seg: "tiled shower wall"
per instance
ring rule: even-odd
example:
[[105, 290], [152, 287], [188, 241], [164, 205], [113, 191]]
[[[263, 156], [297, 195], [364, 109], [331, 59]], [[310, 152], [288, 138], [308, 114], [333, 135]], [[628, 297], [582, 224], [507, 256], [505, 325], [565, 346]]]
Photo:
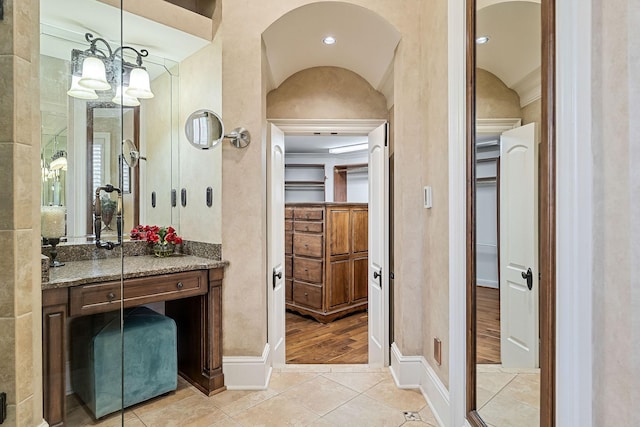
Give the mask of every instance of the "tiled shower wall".
[[2, 0], [5, 14], [0, 22], [0, 392], [7, 392], [8, 416], [5, 425], [34, 426], [42, 424], [41, 323], [40, 306], [40, 269], [39, 180], [40, 124], [38, 91], [39, 83], [39, 2], [35, 0]]

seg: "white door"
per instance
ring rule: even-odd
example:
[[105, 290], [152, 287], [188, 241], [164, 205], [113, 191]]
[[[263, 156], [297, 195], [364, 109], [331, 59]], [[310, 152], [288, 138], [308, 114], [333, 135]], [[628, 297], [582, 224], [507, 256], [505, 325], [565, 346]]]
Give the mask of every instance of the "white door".
[[268, 311], [269, 321], [268, 340], [272, 354], [273, 365], [285, 365], [285, 293], [284, 242], [285, 238], [284, 221], [284, 131], [270, 123], [269, 142], [269, 164], [270, 170], [267, 175], [269, 179], [268, 186], [268, 276]]
[[368, 343], [369, 365], [374, 366], [387, 366], [389, 362], [389, 335], [388, 330], [389, 320], [389, 287], [388, 254], [386, 242], [388, 242], [388, 217], [387, 212], [388, 185], [387, 170], [385, 166], [387, 159], [387, 124], [383, 124], [371, 132], [368, 138], [369, 142], [368, 175], [369, 179], [368, 250], [368, 321], [369, 339]]
[[504, 132], [501, 137], [500, 181], [500, 285], [501, 351], [502, 366], [506, 367], [523, 368], [535, 368], [539, 366], [538, 285], [538, 160], [537, 139], [535, 123]]

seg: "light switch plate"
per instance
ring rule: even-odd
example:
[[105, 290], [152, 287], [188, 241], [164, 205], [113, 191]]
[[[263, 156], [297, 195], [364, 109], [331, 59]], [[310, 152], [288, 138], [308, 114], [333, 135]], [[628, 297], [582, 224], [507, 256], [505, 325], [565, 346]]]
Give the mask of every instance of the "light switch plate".
[[425, 186], [423, 190], [424, 205], [425, 206], [423, 207], [428, 209], [432, 208], [432, 190], [431, 186]]

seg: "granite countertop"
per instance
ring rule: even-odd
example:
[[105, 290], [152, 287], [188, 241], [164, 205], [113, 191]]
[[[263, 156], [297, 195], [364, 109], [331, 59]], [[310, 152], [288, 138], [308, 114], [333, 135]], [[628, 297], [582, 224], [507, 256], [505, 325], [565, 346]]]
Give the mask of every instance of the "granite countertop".
[[[107, 258], [94, 260], [66, 261], [64, 266], [49, 269], [49, 282], [42, 282], [42, 289], [50, 289], [61, 288], [84, 284], [119, 280], [122, 263], [121, 258]], [[161, 258], [150, 255], [133, 256], [124, 258], [124, 279], [196, 270], [201, 270], [228, 266], [228, 261], [221, 261], [188, 255], [175, 254], [169, 257]]]

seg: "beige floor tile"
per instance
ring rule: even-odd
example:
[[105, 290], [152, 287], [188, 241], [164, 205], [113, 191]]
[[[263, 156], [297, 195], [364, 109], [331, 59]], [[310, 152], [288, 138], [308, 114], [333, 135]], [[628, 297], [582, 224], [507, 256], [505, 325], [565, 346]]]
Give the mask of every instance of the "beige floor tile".
[[315, 373], [330, 372], [331, 370], [331, 365], [317, 364], [288, 364], [284, 367], [280, 368], [275, 368], [273, 372], [317, 372]]
[[427, 405], [424, 398], [419, 390], [413, 390], [399, 389], [393, 380], [384, 380], [364, 393], [374, 399], [384, 403], [389, 406], [397, 409], [401, 411], [419, 411]]
[[281, 396], [291, 401], [304, 406], [320, 416], [324, 415], [357, 396], [357, 392], [322, 376], [317, 377], [294, 387], [281, 394]]
[[481, 408], [487, 404], [497, 393], [486, 389], [482, 387], [478, 386], [476, 390], [476, 408]]
[[502, 427], [535, 427], [539, 426], [539, 410], [531, 406], [504, 395], [498, 394], [479, 411], [480, 416], [488, 423]]
[[497, 372], [492, 372], [490, 373], [477, 373], [477, 386], [494, 393], [498, 392], [503, 388], [511, 381], [515, 378], [516, 374], [511, 373]]
[[330, 372], [338, 372], [367, 373], [388, 373], [390, 368], [369, 367], [368, 365], [360, 364], [356, 364], [354, 365], [328, 365], [330, 368]]
[[175, 391], [167, 394], [136, 405], [131, 408], [135, 413], [139, 417], [149, 412], [152, 412], [172, 404], [196, 395], [201, 394], [196, 390], [186, 387], [179, 388]]
[[439, 426], [438, 422], [429, 405], [427, 404], [423, 409], [419, 411], [419, 414], [422, 420], [427, 423], [435, 427]]
[[403, 424], [401, 425], [404, 427], [435, 427], [431, 424], [427, 423], [423, 421], [407, 421]]
[[540, 408], [540, 377], [536, 374], [518, 374], [505, 388], [500, 391], [500, 393], [532, 406], [536, 408]]
[[278, 393], [271, 390], [255, 391], [248, 391], [233, 390], [229, 391], [225, 391], [209, 398], [213, 403], [215, 405], [221, 409], [228, 415], [232, 417], [269, 399], [277, 395]]
[[308, 427], [335, 427], [337, 426], [323, 417], [316, 420], [307, 426]]
[[390, 374], [379, 372], [346, 372], [342, 373], [338, 372], [324, 373], [322, 376], [343, 385], [361, 393], [366, 391], [384, 380], [389, 379]]
[[68, 405], [66, 419], [68, 425], [73, 426], [97, 426], [104, 427], [121, 426], [123, 420], [127, 423], [138, 421], [138, 418], [131, 409], [125, 410], [123, 417], [120, 412], [118, 412], [105, 416], [98, 420], [95, 420], [89, 409], [78, 399], [74, 397], [71, 397], [66, 400]]
[[177, 402], [174, 402], [154, 411], [147, 411], [139, 417], [147, 427], [165, 427], [191, 425], [196, 426], [208, 426], [227, 417], [222, 410], [218, 408], [204, 395], [192, 396]]
[[270, 426], [278, 427], [285, 426], [306, 426], [320, 417], [308, 409], [301, 405], [281, 396], [276, 396], [257, 405], [233, 417], [233, 419], [242, 425], [255, 427]]
[[323, 417], [330, 425], [337, 426], [362, 427], [390, 427], [402, 425], [405, 421], [402, 411], [391, 408], [365, 395], [361, 395], [341, 406]]
[[318, 373], [306, 372], [276, 372], [272, 373], [269, 383], [268, 390], [280, 393], [292, 387], [308, 381], [318, 376]]

